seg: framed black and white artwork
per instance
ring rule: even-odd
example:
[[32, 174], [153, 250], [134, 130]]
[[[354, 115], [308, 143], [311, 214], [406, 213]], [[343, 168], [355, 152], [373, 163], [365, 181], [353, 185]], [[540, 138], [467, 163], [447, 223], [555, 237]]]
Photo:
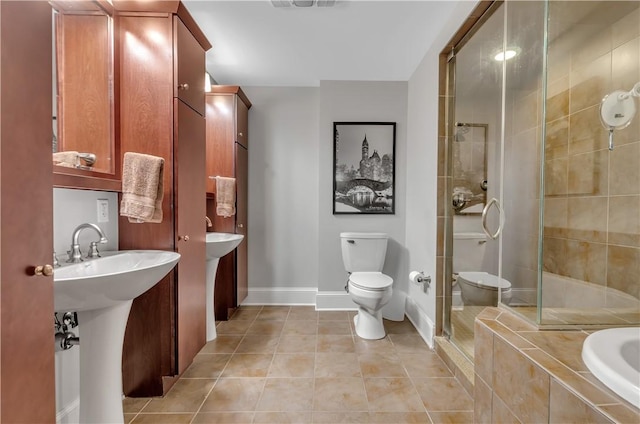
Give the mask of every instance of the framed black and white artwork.
[[395, 144], [396, 122], [334, 122], [334, 143], [333, 214], [395, 214], [394, 190], [395, 186]]

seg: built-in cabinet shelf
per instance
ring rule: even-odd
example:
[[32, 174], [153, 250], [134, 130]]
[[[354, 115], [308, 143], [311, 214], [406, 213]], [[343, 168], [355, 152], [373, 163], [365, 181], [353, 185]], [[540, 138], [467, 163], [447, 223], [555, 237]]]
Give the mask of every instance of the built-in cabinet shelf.
[[[132, 223], [121, 217], [119, 223], [121, 249], [159, 249], [176, 251], [182, 255], [177, 267], [159, 283], [147, 292], [134, 300], [128, 321], [123, 350], [123, 385], [126, 396], [156, 396], [165, 394], [179, 375], [185, 371], [205, 342], [205, 214], [205, 140], [204, 93], [205, 51], [211, 47], [186, 11], [178, 2], [150, 2], [158, 6], [153, 10], [120, 10], [119, 15], [120, 129], [120, 148], [122, 152], [138, 152], [164, 157], [163, 223]], [[133, 2], [131, 7], [144, 7], [144, 2]]]
[[207, 176], [236, 177], [236, 215], [226, 218], [217, 215], [215, 211], [216, 182], [214, 178], [207, 178], [207, 212], [213, 223], [212, 231], [234, 233], [245, 235], [243, 241], [234, 252], [220, 259], [215, 283], [214, 306], [216, 320], [227, 320], [231, 313], [246, 297], [248, 292], [247, 249], [249, 241], [247, 236], [248, 228], [248, 151], [249, 145], [248, 122], [248, 113], [251, 103], [239, 86], [217, 85], [212, 87], [212, 91], [206, 95]]

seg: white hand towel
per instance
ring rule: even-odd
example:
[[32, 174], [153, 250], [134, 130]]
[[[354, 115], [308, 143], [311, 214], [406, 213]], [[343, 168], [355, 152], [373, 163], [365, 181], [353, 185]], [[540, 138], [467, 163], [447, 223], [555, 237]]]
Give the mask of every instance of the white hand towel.
[[216, 177], [216, 214], [226, 218], [235, 215], [236, 211], [235, 205], [236, 201], [236, 179], [227, 177]]
[[124, 154], [122, 175], [123, 193], [120, 209], [120, 216], [127, 216], [132, 223], [161, 223], [163, 218], [162, 206], [163, 194], [163, 175], [164, 159], [160, 157], [132, 152], [128, 152]]

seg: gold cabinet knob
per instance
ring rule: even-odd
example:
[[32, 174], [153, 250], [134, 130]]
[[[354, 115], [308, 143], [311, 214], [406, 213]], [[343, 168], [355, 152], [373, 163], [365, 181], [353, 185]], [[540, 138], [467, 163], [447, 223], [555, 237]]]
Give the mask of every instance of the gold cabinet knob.
[[53, 274], [53, 270], [54, 270], [52, 266], [48, 264], [43, 265], [35, 266], [34, 275], [41, 276], [52, 276]]
[[179, 84], [178, 89], [187, 91], [188, 89], [189, 91], [189, 84], [187, 83], [182, 83], [184, 84]]
[[238, 133], [241, 138], [243, 135], [243, 134], [244, 133], [240, 132]]
[[186, 242], [190, 239], [188, 235], [184, 235], [186, 236], [180, 236], [179, 235], [178, 240], [182, 240]]

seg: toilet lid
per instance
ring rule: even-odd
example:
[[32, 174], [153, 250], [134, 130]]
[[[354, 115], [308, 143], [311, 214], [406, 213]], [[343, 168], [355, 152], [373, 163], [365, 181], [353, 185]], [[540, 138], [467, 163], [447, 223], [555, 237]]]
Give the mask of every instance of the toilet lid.
[[356, 287], [361, 288], [367, 290], [383, 290], [391, 286], [393, 282], [392, 278], [380, 272], [355, 272], [350, 275], [349, 279], [350, 283]]
[[486, 272], [460, 272], [458, 275], [458, 279], [464, 279], [468, 283], [475, 286], [487, 288], [499, 289], [507, 289], [511, 288], [511, 283], [507, 280]]

